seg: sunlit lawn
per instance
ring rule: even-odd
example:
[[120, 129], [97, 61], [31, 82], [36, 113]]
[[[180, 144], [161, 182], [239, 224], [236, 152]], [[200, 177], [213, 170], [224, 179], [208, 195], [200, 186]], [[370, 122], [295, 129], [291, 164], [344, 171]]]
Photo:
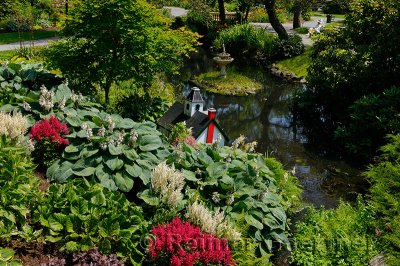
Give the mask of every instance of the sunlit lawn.
[[17, 33], [19, 32], [4, 33], [0, 33], [0, 44], [4, 44], [13, 43], [21, 41], [37, 40], [40, 39], [54, 37], [58, 35], [59, 31], [51, 30], [35, 30], [37, 31], [27, 32], [23, 32]]

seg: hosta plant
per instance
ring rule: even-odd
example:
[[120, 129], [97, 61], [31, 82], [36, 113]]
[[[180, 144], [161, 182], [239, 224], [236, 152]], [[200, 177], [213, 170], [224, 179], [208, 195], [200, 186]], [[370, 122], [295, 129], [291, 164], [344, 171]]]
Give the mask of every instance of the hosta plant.
[[[67, 135], [67, 141], [72, 144], [66, 149], [61, 158], [48, 168], [47, 177], [54, 181], [63, 182], [72, 177], [95, 177], [97, 181], [106, 187], [113, 190], [119, 189], [123, 191], [130, 191], [134, 184], [134, 179], [138, 179], [137, 188], [142, 184], [148, 184], [150, 177], [150, 170], [168, 155], [167, 147], [160, 138], [161, 134], [155, 129], [155, 124], [150, 122], [136, 123], [130, 119], [123, 119], [120, 115], [108, 114], [102, 110], [101, 106], [91, 101], [86, 97], [72, 91], [68, 86], [68, 82], [57, 80], [56, 84], [46, 86], [36, 82], [38, 82], [34, 66], [31, 73], [35, 86], [23, 85], [25, 89], [16, 94], [16, 101], [5, 105], [0, 108], [6, 111], [16, 110], [21, 112], [29, 119], [31, 126], [37, 121], [56, 116], [62, 123], [66, 123], [71, 134]], [[3, 72], [13, 72], [7, 66]], [[58, 156], [50, 156], [52, 160]]]
[[7, 248], [1, 248], [0, 246], [0, 265], [3, 266], [20, 266], [22, 265], [19, 260], [15, 259], [14, 258], [15, 252], [13, 249]]
[[146, 223], [143, 218], [141, 209], [129, 202], [122, 193], [115, 191], [111, 191], [98, 184], [89, 182], [85, 179], [75, 179], [63, 184], [54, 184], [49, 187], [47, 196], [42, 204], [35, 211], [32, 220], [35, 223], [39, 223], [43, 230], [43, 235], [47, 242], [56, 243], [63, 250], [68, 252], [85, 251], [98, 246], [100, 252], [107, 255], [112, 253], [116, 253], [124, 259], [129, 259], [134, 264], [140, 263], [143, 255], [139, 244], [142, 238], [146, 233]]
[[81, 121], [76, 117], [74, 121], [67, 119], [68, 123], [73, 126], [80, 126], [80, 128], [67, 137], [72, 142], [65, 150], [61, 159], [55, 162], [47, 171], [47, 177], [51, 180], [61, 182], [65, 182], [68, 178], [77, 177], [93, 177], [104, 186], [112, 190], [130, 191], [134, 185], [134, 180], [139, 181], [136, 186], [138, 189], [142, 184], [147, 185], [150, 181], [150, 173], [151, 169], [170, 154], [166, 146], [161, 139], [161, 133], [156, 130], [154, 123], [149, 122], [137, 123], [129, 119], [124, 119], [117, 115], [109, 115], [103, 112], [86, 112], [85, 120]]
[[[250, 226], [248, 232], [250, 238], [256, 242], [258, 254], [264, 254], [272, 251], [274, 245], [281, 244], [290, 250], [290, 246], [287, 236], [287, 218], [278, 193], [280, 192], [277, 186], [274, 172], [266, 165], [265, 158], [259, 154], [245, 152], [239, 149], [228, 147], [222, 147], [202, 146], [197, 150], [185, 144], [182, 150], [177, 150], [169, 157], [168, 162], [173, 163], [177, 169], [181, 169], [185, 176], [189, 198], [191, 202], [199, 200], [207, 203], [209, 208], [213, 210], [221, 209], [226, 215], [228, 221], [235, 221], [243, 215], [246, 223]], [[149, 196], [145, 199], [150, 202], [152, 198]]]
[[4, 136], [0, 136], [0, 240], [7, 239], [13, 236], [18, 235], [28, 240], [33, 239], [40, 235], [41, 231], [31, 226], [27, 221], [32, 217], [33, 211], [37, 205], [41, 204], [41, 195], [38, 189], [40, 182], [32, 173], [35, 166], [27, 155], [25, 149], [17, 146]]

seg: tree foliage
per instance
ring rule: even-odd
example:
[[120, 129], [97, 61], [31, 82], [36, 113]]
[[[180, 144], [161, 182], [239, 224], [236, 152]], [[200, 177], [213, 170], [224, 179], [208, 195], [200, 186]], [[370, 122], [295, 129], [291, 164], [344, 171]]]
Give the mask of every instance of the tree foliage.
[[147, 86], [156, 72], [176, 72], [179, 66], [183, 56], [187, 55], [193, 48], [196, 43], [197, 36], [183, 29], [173, 30], [169, 28], [169, 19], [161, 16], [155, 8], [143, 0], [132, 1], [128, 0], [87, 0], [74, 10], [72, 17], [67, 23], [64, 32], [66, 38], [50, 47], [46, 54], [52, 67], [61, 69], [65, 76], [87, 88], [99, 87], [105, 91], [107, 102], [110, 87], [114, 82], [133, 79], [142, 86]]
[[[400, 79], [398, 74], [400, 67], [400, 47], [396, 44], [400, 43], [400, 28], [396, 26], [400, 20], [400, 3], [395, 1], [371, 0], [359, 0], [353, 4], [351, 13], [347, 16], [344, 29], [335, 29], [320, 36], [313, 49], [313, 61], [310, 67], [308, 77], [309, 87], [300, 92], [295, 100], [294, 110], [297, 117], [304, 126], [310, 141], [314, 144], [318, 143], [325, 149], [331, 149], [358, 159], [370, 158], [378, 148], [386, 134], [395, 133], [398, 129], [386, 127], [381, 121], [379, 128], [386, 128], [382, 131], [376, 130], [374, 134], [370, 136], [370, 132], [363, 130], [364, 125], [360, 122], [358, 130], [354, 130], [355, 121], [361, 121], [356, 117], [362, 102], [354, 103], [364, 97], [378, 97], [377, 101], [387, 101], [373, 104], [398, 111], [394, 100], [387, 107], [388, 102], [384, 92], [391, 87], [400, 85]], [[359, 137], [371, 140], [367, 150], [354, 148], [351, 142]], [[339, 140], [340, 145], [332, 142]], [[398, 94], [391, 94], [395, 99]], [[369, 118], [375, 115], [369, 113]], [[379, 120], [379, 113], [375, 113]]]

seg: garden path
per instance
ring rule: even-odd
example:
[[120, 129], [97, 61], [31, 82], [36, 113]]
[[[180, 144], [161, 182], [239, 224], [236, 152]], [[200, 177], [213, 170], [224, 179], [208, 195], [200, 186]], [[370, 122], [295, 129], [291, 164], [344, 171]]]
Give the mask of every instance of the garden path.
[[[323, 23], [323, 25], [326, 25], [326, 17], [319, 17], [313, 16], [310, 21], [303, 21], [302, 26], [303, 27], [311, 28], [316, 26], [319, 19], [322, 19]], [[250, 23], [258, 27], [264, 28], [267, 32], [275, 33], [275, 31], [272, 27], [270, 23]], [[293, 29], [293, 25], [291, 21], [290, 22], [286, 22], [282, 24], [288, 33], [289, 34], [294, 34], [295, 32]], [[305, 34], [299, 34], [302, 38], [304, 45], [309, 46], [311, 46], [313, 43], [312, 39]], [[335, 21], [339, 21], [344, 20], [343, 18], [335, 18]]]
[[[30, 47], [31, 43], [33, 43], [35, 47], [36, 46], [45, 46], [50, 45], [51, 41], [56, 41], [60, 39], [60, 37], [53, 37], [49, 38], [41, 39], [33, 41], [28, 41], [22, 42], [22, 45], [25, 47]], [[14, 43], [4, 44], [0, 45], [0, 51], [2, 51], [15, 50], [20, 48], [20, 42], [16, 42]]]

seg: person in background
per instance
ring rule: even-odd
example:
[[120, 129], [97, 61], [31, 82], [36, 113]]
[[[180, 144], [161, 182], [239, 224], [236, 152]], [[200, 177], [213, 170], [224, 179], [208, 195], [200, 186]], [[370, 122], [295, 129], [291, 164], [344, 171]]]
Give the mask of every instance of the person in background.
[[310, 28], [308, 32], [308, 36], [310, 37], [314, 34], [316, 33], [320, 33], [321, 29], [323, 28], [322, 19], [318, 19], [316, 27], [314, 27]]

